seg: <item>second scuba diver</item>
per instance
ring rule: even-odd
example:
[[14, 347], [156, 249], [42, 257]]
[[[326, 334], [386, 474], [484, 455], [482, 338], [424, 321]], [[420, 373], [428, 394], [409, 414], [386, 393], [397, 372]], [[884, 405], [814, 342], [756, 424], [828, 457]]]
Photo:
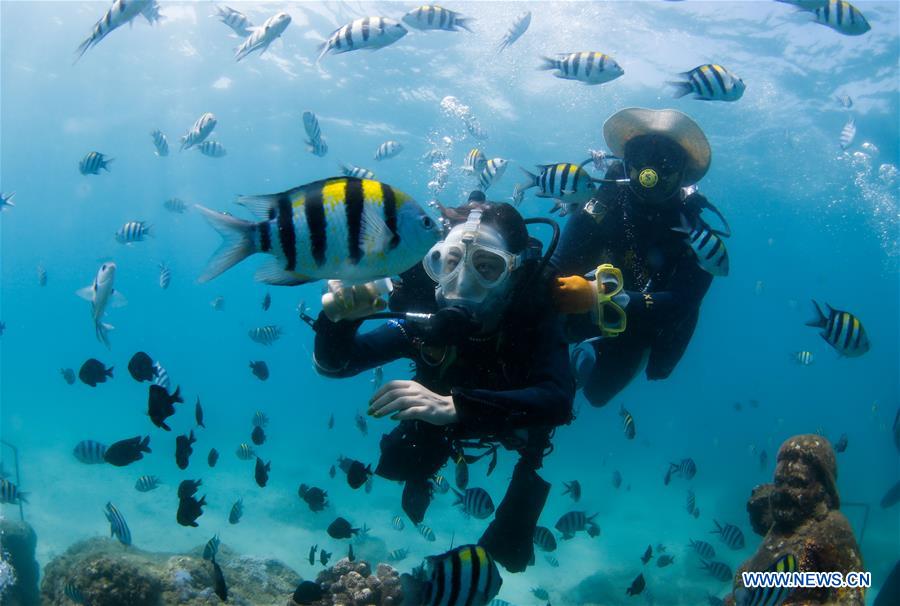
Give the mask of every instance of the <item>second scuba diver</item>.
[[[510, 204], [485, 202], [483, 193], [474, 191], [466, 205], [442, 211], [450, 229], [445, 239], [430, 249], [422, 264], [404, 274], [390, 296], [390, 312], [379, 313], [386, 307], [380, 296], [388, 290], [371, 284], [350, 286], [332, 283], [323, 299], [323, 311], [315, 321], [315, 362], [319, 373], [331, 377], [348, 377], [404, 357], [415, 362], [413, 379], [389, 381], [370, 400], [369, 415], [400, 421], [398, 425], [381, 439], [381, 454], [375, 474], [404, 483], [402, 507], [414, 524], [422, 523], [433, 493], [432, 481], [451, 456], [458, 461], [465, 449], [503, 447], [517, 452], [520, 457], [505, 495], [479, 544], [510, 571], [523, 571], [533, 558], [533, 535], [551, 486], [536, 473], [550, 447], [554, 427], [571, 422], [575, 387], [560, 321], [549, 301], [550, 287], [543, 277], [557, 238], [542, 256], [540, 242], [528, 236], [528, 223], [553, 223], [545, 219], [524, 219]], [[359, 332], [363, 317], [390, 318], [370, 332]]]
[[[630, 383], [645, 363], [648, 380], [666, 379], [682, 357], [698, 321], [700, 305], [715, 275], [727, 275], [728, 260], [722, 236], [730, 235], [724, 218], [694, 187], [708, 171], [711, 158], [710, 145], [699, 126], [681, 111], [632, 108], [619, 111], [604, 123], [604, 137], [613, 155], [621, 159], [611, 165], [593, 199], [569, 218], [552, 262], [559, 277], [555, 295], [558, 310], [568, 315], [567, 336], [571, 342], [581, 342], [573, 352], [574, 373], [585, 396], [593, 406], [603, 406]], [[725, 226], [725, 232], [710, 228], [700, 215], [704, 208], [716, 213]]]

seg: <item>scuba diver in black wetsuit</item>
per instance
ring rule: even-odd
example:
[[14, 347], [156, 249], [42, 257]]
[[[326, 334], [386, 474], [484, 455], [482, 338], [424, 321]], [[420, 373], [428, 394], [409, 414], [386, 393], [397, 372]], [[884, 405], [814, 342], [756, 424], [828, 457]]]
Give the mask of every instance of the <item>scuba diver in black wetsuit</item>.
[[[729, 235], [726, 219], [693, 187], [709, 169], [711, 150], [699, 125], [679, 111], [632, 108], [615, 113], [604, 125], [604, 137], [613, 155], [621, 160], [612, 163], [593, 199], [569, 219], [551, 264], [559, 275], [555, 296], [558, 311], [568, 314], [566, 332], [570, 342], [582, 342], [573, 351], [572, 360], [577, 381], [592, 406], [603, 406], [630, 383], [646, 361], [646, 375], [649, 380], [667, 379], [683, 355], [699, 318], [699, 307], [714, 277], [702, 268], [691, 245], [691, 238], [704, 254], [715, 245], [714, 254], [724, 257], [727, 274], [727, 257], [724, 244], [707, 238]], [[705, 208], [715, 212], [725, 227], [725, 231], [711, 230], [700, 215]], [[703, 227], [704, 232], [680, 229], [686, 225]]]
[[[575, 387], [560, 318], [552, 309], [550, 283], [542, 278], [559, 235], [555, 223], [546, 219], [526, 220], [509, 204], [485, 202], [482, 192], [474, 192], [465, 206], [441, 211], [451, 228], [445, 239], [433, 247], [422, 263], [403, 275], [390, 296], [390, 312], [377, 313], [386, 306], [373, 284], [352, 286], [331, 283], [323, 301], [323, 311], [315, 321], [315, 362], [319, 373], [331, 377], [348, 377], [401, 358], [413, 359], [415, 370], [412, 381], [389, 381], [371, 397], [369, 415], [401, 421], [381, 442], [381, 455], [375, 474], [404, 484], [402, 507], [415, 524], [421, 523], [431, 499], [431, 481], [451, 456], [458, 461], [465, 448], [489, 448], [484, 454], [495, 454], [498, 444], [521, 455], [502, 503], [479, 543], [510, 571], [523, 571], [533, 558], [533, 534], [551, 486], [537, 474], [556, 426], [571, 422]], [[542, 256], [540, 243], [529, 236], [526, 225], [535, 222], [552, 224], [555, 235], [547, 253]], [[358, 333], [363, 317], [392, 318], [370, 332]]]

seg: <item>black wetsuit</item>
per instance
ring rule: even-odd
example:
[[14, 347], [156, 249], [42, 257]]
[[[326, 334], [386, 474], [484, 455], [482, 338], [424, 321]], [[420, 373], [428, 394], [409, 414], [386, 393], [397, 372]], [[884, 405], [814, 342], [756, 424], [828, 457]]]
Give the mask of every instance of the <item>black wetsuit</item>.
[[[584, 275], [603, 263], [610, 263], [622, 271], [625, 291], [629, 296], [626, 331], [618, 336], [603, 338], [590, 344], [596, 357], [593, 367], [579, 373], [578, 379], [586, 397], [593, 406], [603, 406], [628, 384], [640, 370], [643, 362], [647, 358], [646, 377], [651, 380], [667, 378], [680, 360], [690, 340], [698, 319], [700, 306], [713, 277], [699, 266], [684, 234], [671, 230], [680, 226], [682, 213], [691, 222], [695, 221], [703, 206], [704, 198], [697, 192], [683, 199], [680, 192], [672, 200], [651, 208], [637, 200], [628, 186], [604, 184], [595, 197], [607, 211], [600, 219], [581, 209], [569, 218], [551, 264], [559, 276]], [[571, 343], [598, 336], [600, 331], [587, 315], [568, 316], [566, 334]], [[624, 175], [619, 163], [607, 172], [608, 179], [620, 178]]]
[[[510, 571], [523, 571], [533, 556], [532, 537], [550, 486], [537, 475], [554, 427], [571, 421], [575, 386], [569, 365], [567, 346], [558, 316], [546, 305], [507, 311], [501, 331], [487, 338], [470, 338], [455, 346], [435, 346], [425, 342], [422, 335], [403, 320], [389, 321], [366, 333], [357, 332], [361, 322], [345, 321], [334, 323], [321, 314], [316, 322], [315, 357], [319, 372], [330, 377], [348, 377], [401, 358], [414, 360], [414, 380], [437, 394], [453, 396], [459, 423], [441, 427], [418, 421], [404, 421], [381, 439], [381, 456], [375, 473], [388, 479], [404, 482], [403, 508], [415, 523], [421, 523], [430, 499], [430, 479], [443, 467], [462, 439], [495, 442], [520, 453], [511, 484], [491, 524], [479, 542]], [[417, 289], [406, 275], [403, 287], [396, 289], [390, 305], [395, 310], [428, 312], [435, 310], [433, 282]]]

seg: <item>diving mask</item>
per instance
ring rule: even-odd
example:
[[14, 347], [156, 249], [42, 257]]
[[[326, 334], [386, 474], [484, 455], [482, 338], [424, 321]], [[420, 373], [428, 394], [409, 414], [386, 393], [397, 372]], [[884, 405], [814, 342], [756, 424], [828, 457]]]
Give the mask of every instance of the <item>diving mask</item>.
[[625, 331], [627, 324], [627, 317], [624, 308], [628, 302], [628, 295], [623, 292], [623, 278], [621, 270], [610, 264], [602, 264], [595, 269], [595, 283], [597, 287], [597, 300], [596, 315], [597, 323], [604, 337], [616, 336]]
[[490, 296], [506, 292], [512, 272], [524, 264], [524, 254], [512, 254], [506, 250], [503, 238], [492, 228], [481, 224], [482, 211], [474, 210], [469, 215], [465, 224], [458, 225], [452, 229], [445, 240], [434, 245], [423, 260], [425, 272], [437, 283], [443, 299], [450, 301], [458, 300], [481, 304]]

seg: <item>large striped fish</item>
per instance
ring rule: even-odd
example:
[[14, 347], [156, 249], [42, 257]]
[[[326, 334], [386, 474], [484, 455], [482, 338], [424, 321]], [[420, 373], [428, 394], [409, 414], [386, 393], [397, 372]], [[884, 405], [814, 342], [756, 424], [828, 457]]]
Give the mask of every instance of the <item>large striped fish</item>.
[[862, 13], [850, 3], [843, 0], [829, 0], [813, 10], [814, 20], [819, 23], [827, 26], [842, 34], [852, 36], [858, 36], [867, 33], [871, 28]]
[[723, 277], [728, 275], [730, 267], [728, 254], [725, 244], [718, 231], [710, 228], [700, 221], [694, 226], [690, 224], [684, 215], [681, 215], [681, 226], [670, 228], [674, 231], [685, 234], [688, 238], [689, 244], [695, 255], [699, 266], [712, 275]]
[[159, 6], [155, 0], [115, 0], [112, 6], [94, 26], [90, 36], [81, 43], [76, 51], [76, 62], [83, 56], [86, 51], [97, 44], [106, 36], [114, 30], [123, 25], [132, 21], [137, 15], [142, 14], [151, 25], [160, 19]]
[[727, 546], [733, 550], [738, 550], [743, 548], [745, 544], [745, 541], [743, 533], [739, 528], [729, 523], [721, 525], [718, 522], [714, 520], [716, 527], [717, 528], [710, 533], [719, 534], [721, 539]]
[[[771, 586], [767, 587], [755, 587], [751, 588], [739, 587], [734, 593], [735, 602], [736, 606], [781, 606], [787, 599], [793, 588], [784, 586], [778, 587]], [[798, 562], [793, 554], [785, 554], [777, 559], [769, 568], [767, 572], [786, 573], [793, 573], [799, 570]]]
[[433, 30], [456, 31], [461, 28], [472, 33], [469, 24], [473, 19], [437, 5], [424, 5], [407, 12], [401, 20], [409, 26], [419, 30]]
[[581, 206], [591, 199], [594, 193], [594, 181], [583, 167], [587, 162], [581, 164], [561, 163], [538, 165], [539, 174], [534, 174], [522, 168], [529, 180], [519, 185], [520, 191], [535, 187], [539, 189], [537, 196], [543, 198], [553, 198], [566, 205]]
[[407, 34], [408, 30], [399, 22], [393, 19], [380, 17], [367, 17], [357, 19], [334, 31], [324, 43], [319, 46], [320, 53], [317, 59], [318, 63], [327, 53], [338, 54], [355, 50], [376, 50], [389, 45], [397, 41]]
[[728, 581], [732, 580], [733, 572], [731, 568], [725, 563], [717, 561], [711, 561], [701, 560], [701, 565], [702, 569], [709, 573], [712, 577], [722, 582]]
[[252, 254], [263, 252], [274, 256], [274, 261], [258, 271], [255, 277], [262, 282], [277, 285], [297, 285], [322, 279], [336, 279], [352, 282], [364, 282], [401, 273], [419, 262], [441, 236], [441, 228], [410, 196], [382, 182], [348, 177], [334, 177], [294, 188], [278, 194], [240, 197], [238, 203], [250, 209], [262, 221], [252, 222], [197, 206], [199, 210], [225, 240], [200, 278], [201, 282], [209, 281]]
[[509, 162], [502, 158], [492, 158], [485, 163], [484, 167], [478, 176], [480, 188], [485, 191], [494, 183], [502, 177]]
[[241, 45], [236, 49], [235, 58], [236, 62], [240, 61], [252, 52], [260, 49], [260, 54], [264, 53], [272, 42], [281, 36], [291, 22], [291, 17], [286, 13], [280, 12], [265, 21], [262, 26], [250, 28], [251, 33]]
[[427, 579], [422, 586], [422, 592], [417, 604], [424, 606], [487, 606], [499, 592], [503, 581], [495, 562], [492, 557], [483, 547], [475, 545], [464, 545], [439, 555], [427, 557], [425, 563]]
[[819, 335], [841, 355], [849, 357], [857, 357], [866, 353], [870, 347], [870, 343], [863, 325], [855, 315], [849, 312], [833, 309], [826, 303], [827, 316], [817, 302], [812, 300], [816, 317], [805, 325], [824, 329]]
[[694, 94], [694, 99], [703, 100], [728, 101], [730, 102], [739, 100], [744, 93], [745, 85], [741, 79], [720, 65], [716, 64], [704, 64], [681, 74], [686, 80], [668, 83], [675, 87], [674, 98], [680, 98], [692, 93]]
[[554, 76], [561, 79], [575, 80], [589, 85], [602, 84], [613, 80], [623, 75], [624, 71], [612, 57], [600, 52], [589, 52], [585, 51], [566, 54], [559, 54], [556, 58], [542, 57], [544, 63], [537, 69], [544, 70], [557, 70]]

